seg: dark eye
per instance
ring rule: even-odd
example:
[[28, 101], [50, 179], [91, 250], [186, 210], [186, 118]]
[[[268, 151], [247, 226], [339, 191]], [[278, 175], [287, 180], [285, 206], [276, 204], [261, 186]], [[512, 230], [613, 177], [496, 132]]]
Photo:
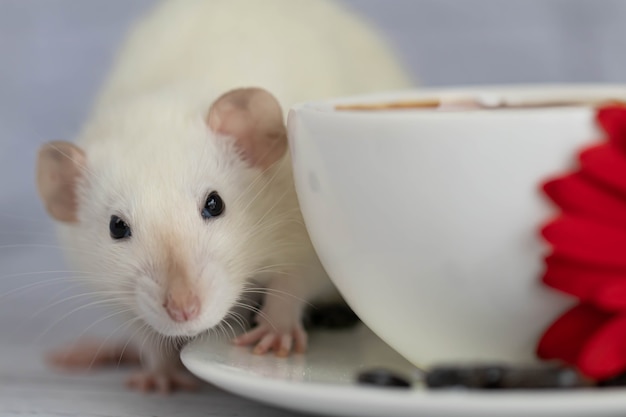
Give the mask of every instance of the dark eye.
[[206, 219], [213, 217], [217, 217], [223, 213], [225, 205], [222, 199], [217, 192], [211, 192], [208, 197], [206, 201], [205, 205], [201, 212], [202, 216]]
[[127, 238], [131, 236], [131, 230], [129, 226], [122, 219], [115, 215], [112, 215], [110, 221], [109, 227], [110, 231], [110, 235], [112, 239], [117, 240]]

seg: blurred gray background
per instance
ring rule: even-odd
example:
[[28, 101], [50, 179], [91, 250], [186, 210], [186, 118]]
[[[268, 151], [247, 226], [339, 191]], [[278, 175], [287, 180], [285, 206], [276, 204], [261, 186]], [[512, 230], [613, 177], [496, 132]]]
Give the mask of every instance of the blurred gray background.
[[[63, 300], [81, 291], [68, 286], [61, 278], [65, 268], [53, 234], [52, 224], [43, 213], [34, 191], [34, 155], [39, 144], [50, 139], [72, 138], [84, 117], [96, 89], [107, 69], [114, 50], [131, 21], [154, 4], [154, 0], [0, 0], [0, 341], [6, 343], [54, 343], [77, 336], [101, 315], [98, 311], [78, 310], [64, 318], [65, 314], [93, 299], [81, 297]], [[626, 1], [618, 0], [343, 0], [379, 26], [423, 85], [457, 85], [499, 83], [574, 82], [626, 82]]]

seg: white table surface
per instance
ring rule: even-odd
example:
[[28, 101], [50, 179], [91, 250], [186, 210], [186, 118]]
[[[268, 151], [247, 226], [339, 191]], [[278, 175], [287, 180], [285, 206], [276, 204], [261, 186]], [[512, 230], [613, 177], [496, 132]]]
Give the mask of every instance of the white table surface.
[[168, 397], [141, 394], [128, 391], [123, 384], [124, 375], [128, 372], [124, 370], [104, 372], [93, 375], [67, 375], [49, 370], [41, 361], [41, 349], [3, 343], [0, 347], [0, 416], [27, 416], [50, 417], [70, 416], [91, 417], [113, 417], [200, 416], [217, 417], [244, 416], [271, 417], [294, 416], [294, 414], [275, 409], [233, 396], [209, 385], [196, 393], [181, 393]]

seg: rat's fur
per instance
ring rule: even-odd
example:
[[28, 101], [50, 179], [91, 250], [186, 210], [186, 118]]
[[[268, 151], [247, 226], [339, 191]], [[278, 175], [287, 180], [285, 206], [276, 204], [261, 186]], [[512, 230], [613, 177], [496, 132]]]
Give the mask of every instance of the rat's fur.
[[412, 81], [380, 34], [370, 25], [334, 1], [322, 0], [166, 0], [135, 27], [120, 52], [118, 61], [100, 95], [99, 104], [103, 106], [186, 80], [196, 86], [209, 85], [219, 93], [244, 86], [261, 86], [276, 96], [286, 112], [292, 104], [313, 99], [355, 94], [372, 91], [402, 89], [412, 86]]
[[[279, 101], [284, 113], [298, 101], [409, 87], [413, 84], [386, 44], [370, 26], [334, 3], [323, 0], [166, 0], [135, 26], [97, 100], [93, 113], [75, 143], [86, 159], [83, 175], [76, 180], [77, 222], [60, 222], [60, 234], [71, 260], [80, 270], [101, 274], [99, 285], [138, 326], [145, 324], [164, 336], [192, 336], [217, 325], [240, 299], [252, 277], [271, 288], [259, 326], [274, 326], [281, 337], [261, 350], [291, 348], [290, 336], [301, 349], [306, 342], [299, 322], [304, 300], [311, 300], [331, 287], [313, 250], [301, 218], [292, 181], [289, 154], [265, 170], [244, 160], [234, 141], [207, 128], [207, 112], [221, 94], [237, 88], [254, 86], [269, 90]], [[182, 323], [171, 320], [163, 307], [163, 299], [173, 287], [199, 295], [202, 307], [199, 318]], [[149, 378], [172, 375], [171, 359], [149, 343], [143, 346], [148, 355]], [[218, 190], [226, 205], [223, 216], [206, 220], [199, 215], [209, 191]], [[115, 214], [123, 218], [132, 227], [132, 238], [113, 242], [107, 230], [110, 216]]]

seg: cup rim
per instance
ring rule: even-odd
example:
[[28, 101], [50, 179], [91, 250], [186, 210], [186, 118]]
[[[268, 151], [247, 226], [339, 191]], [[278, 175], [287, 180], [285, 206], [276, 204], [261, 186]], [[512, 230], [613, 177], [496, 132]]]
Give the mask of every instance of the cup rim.
[[582, 109], [590, 109], [592, 105], [537, 107], [514, 107], [495, 110], [488, 108], [456, 109], [452, 111], [443, 111], [437, 108], [414, 108], [404, 109], [394, 108], [370, 110], [336, 109], [336, 105], [376, 104], [410, 100], [440, 100], [477, 99], [481, 101], [506, 100], [514, 103], [526, 100], [595, 100], [600, 99], [626, 101], [626, 83], [534, 83], [532, 84], [498, 84], [447, 86], [439, 87], [435, 86], [400, 90], [390, 90], [322, 99], [296, 103], [290, 108], [289, 113], [306, 114], [314, 114], [325, 117], [340, 118], [346, 117], [353, 118], [392, 118], [409, 116], [414, 117], [427, 116], [428, 118], [453, 115], [463, 117], [469, 115], [525, 114], [555, 112], [578, 112]]

